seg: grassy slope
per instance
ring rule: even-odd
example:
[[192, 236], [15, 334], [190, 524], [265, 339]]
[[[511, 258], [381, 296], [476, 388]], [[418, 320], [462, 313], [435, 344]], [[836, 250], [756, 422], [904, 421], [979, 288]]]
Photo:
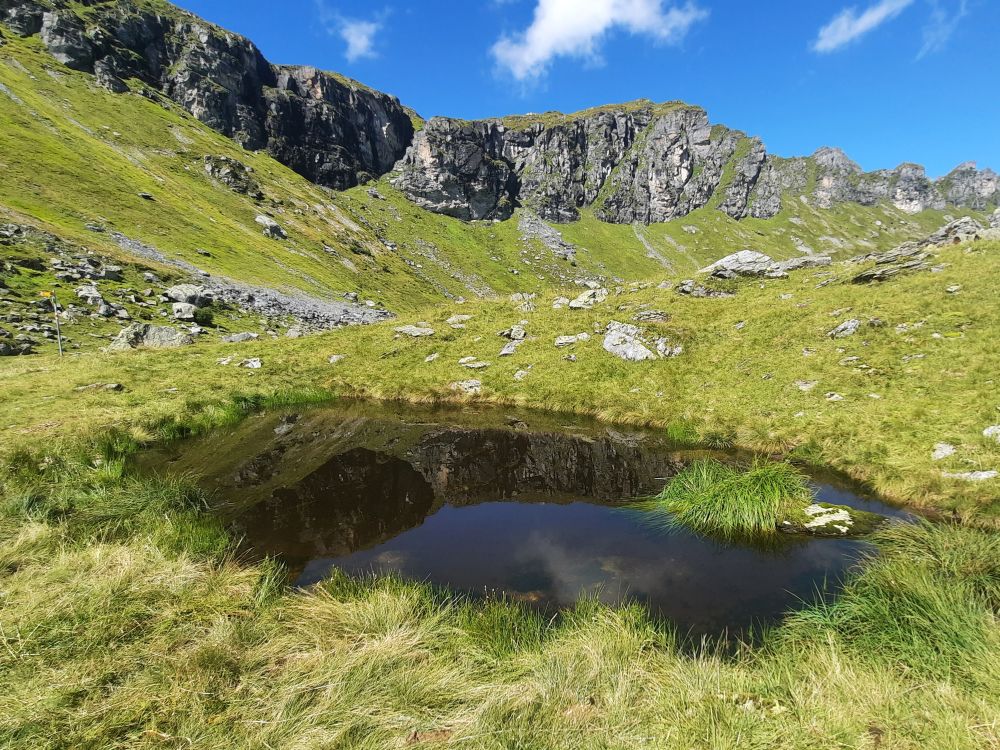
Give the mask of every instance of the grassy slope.
[[[809, 608], [768, 634], [762, 646], [724, 655], [709, 647], [693, 653], [638, 608], [615, 611], [587, 603], [554, 622], [504, 603], [465, 605], [419, 584], [335, 578], [305, 593], [288, 592], [274, 564], [240, 564], [200, 492], [179, 482], [133, 478], [124, 468], [130, 442], [112, 432], [73, 452], [20, 453], [0, 468], [0, 746], [14, 748], [195, 748], [328, 747], [368, 749], [424, 747], [551, 749], [660, 747], [751, 748], [988, 748], [996, 745], [1000, 675], [993, 657], [1000, 645], [995, 616], [1000, 608], [1000, 550], [996, 535], [959, 527], [902, 526], [881, 533], [881, 556], [867, 565], [836, 604]], [[229, 406], [187, 422], [203, 429], [237, 419], [242, 409]]]
[[[659, 288], [627, 290], [590, 311], [551, 310], [552, 292], [539, 299], [536, 312], [523, 312], [509, 301], [438, 305], [388, 325], [343, 330], [301, 340], [201, 346], [183, 351], [78, 357], [62, 363], [51, 357], [22, 358], [1, 363], [0, 385], [7, 397], [0, 406], [0, 435], [5, 443], [83, 433], [112, 423], [136, 426], [242, 390], [269, 392], [291, 387], [358, 393], [383, 399], [456, 399], [448, 384], [473, 377], [484, 383], [483, 399], [595, 414], [607, 420], [663, 425], [684, 438], [727, 442], [766, 451], [792, 451], [802, 459], [843, 469], [896, 499], [955, 513], [988, 526], [1000, 522], [995, 482], [971, 483], [941, 478], [941, 472], [1000, 468], [1000, 446], [980, 435], [986, 426], [1000, 422], [995, 380], [998, 364], [994, 336], [1000, 325], [992, 281], [1000, 272], [1000, 245], [986, 242], [941, 251], [944, 271], [902, 277], [875, 288], [847, 283], [857, 266], [833, 266], [835, 283], [816, 288], [826, 270], [797, 272], [788, 280], [742, 283], [732, 299], [693, 299]], [[553, 347], [556, 336], [591, 331], [613, 319], [627, 321], [644, 306], [668, 311], [671, 321], [647, 326], [685, 345], [685, 354], [675, 359], [636, 364], [624, 363], [603, 352], [600, 335], [566, 350]], [[531, 337], [512, 358], [497, 358], [504, 341], [495, 334], [524, 318]], [[887, 324], [835, 342], [825, 334], [846, 318], [880, 318]], [[430, 339], [393, 338], [395, 324], [426, 319], [438, 332]], [[262, 356], [265, 366], [260, 372], [220, 366], [214, 360], [223, 355]], [[72, 393], [72, 387], [99, 381], [122, 382], [130, 391], [117, 395]], [[930, 461], [932, 447], [943, 440], [961, 447], [956, 455], [942, 462]], [[475, 373], [456, 364], [464, 356], [476, 356], [494, 365]], [[456, 312], [474, 315], [464, 330], [453, 330], [443, 322]], [[530, 375], [522, 382], [513, 380], [514, 371], [530, 367]], [[811, 392], [800, 391], [795, 381], [817, 381]], [[328, 365], [328, 355], [347, 354], [339, 365]], [[201, 373], [197, 379], [177, 377], [182, 370]], [[844, 395], [844, 401], [827, 401], [829, 391]], [[963, 285], [959, 295], [944, 291], [951, 284]], [[899, 333], [897, 324], [924, 324]], [[423, 360], [433, 352], [441, 356], [430, 364]], [[577, 362], [562, 359], [571, 351]]]

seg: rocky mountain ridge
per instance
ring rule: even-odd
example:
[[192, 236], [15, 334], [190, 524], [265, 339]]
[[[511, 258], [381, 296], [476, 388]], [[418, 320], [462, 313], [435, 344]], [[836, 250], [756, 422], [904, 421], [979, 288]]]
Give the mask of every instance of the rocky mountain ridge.
[[908, 213], [955, 207], [989, 213], [1000, 204], [1000, 176], [969, 162], [933, 182], [915, 163], [867, 173], [838, 149], [822, 148], [810, 157], [782, 158], [769, 154], [762, 140], [711, 122], [703, 109], [678, 102], [658, 104], [645, 100], [597, 108], [572, 115], [554, 113], [477, 121], [434, 118], [416, 133], [415, 116], [394, 98], [316, 68], [270, 64], [251, 41], [216, 27], [161, 0], [0, 0], [0, 23], [21, 36], [37, 36], [53, 56], [66, 66], [94, 74], [99, 84], [120, 94], [134, 89], [149, 96], [164, 95], [204, 123], [251, 150], [262, 150], [316, 184], [344, 190], [394, 171], [393, 183], [409, 200], [428, 210], [464, 220], [505, 220], [520, 206], [551, 223], [573, 222], [585, 208], [607, 223], [647, 225], [669, 221], [708, 206], [736, 219], [775, 217], [794, 200], [825, 209], [848, 203], [870, 206], [886, 203]]
[[19, 36], [38, 35], [49, 52], [67, 67], [95, 74], [98, 83], [119, 94], [130, 90], [126, 81], [134, 78], [184, 107], [199, 120], [251, 150], [264, 150], [314, 183], [337, 189], [347, 189], [388, 172], [412, 141], [414, 129], [410, 113], [394, 98], [338, 76], [312, 68], [270, 64], [252, 42], [208, 23], [161, 0], [75, 0], [0, 0], [0, 22]]
[[677, 102], [659, 105], [642, 101], [601, 108], [574, 116], [519, 118], [513, 127], [503, 120], [468, 122], [445, 118], [431, 118], [400, 162], [394, 184], [415, 203], [427, 209], [466, 220], [507, 219], [517, 206], [524, 206], [552, 222], [569, 222], [578, 218], [581, 209], [593, 207], [598, 217], [606, 222], [651, 224], [679, 218], [705, 206], [715, 207], [734, 219], [775, 217], [790, 200], [800, 199], [826, 209], [848, 201], [868, 206], [887, 202], [908, 213], [952, 207], [986, 211], [1000, 205], [1000, 177], [990, 169], [978, 170], [974, 163], [963, 164], [946, 176], [932, 182], [920, 165], [904, 164], [894, 169], [867, 173], [838, 149], [822, 148], [810, 157], [782, 158], [771, 156], [760, 139], [710, 122], [704, 110]]

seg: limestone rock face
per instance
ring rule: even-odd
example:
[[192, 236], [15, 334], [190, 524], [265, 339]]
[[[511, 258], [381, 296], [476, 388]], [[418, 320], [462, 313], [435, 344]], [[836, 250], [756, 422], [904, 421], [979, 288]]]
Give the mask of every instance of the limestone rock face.
[[[410, 116], [395, 98], [317, 69], [271, 65], [251, 41], [208, 23], [179, 9], [150, 10], [148, 5], [124, 0], [114, 3], [75, 3], [68, 0], [0, 0], [0, 21], [16, 33], [26, 36], [40, 33], [42, 42], [58, 61], [74, 69], [95, 73], [102, 86], [121, 93], [127, 89], [122, 80], [135, 77], [183, 106], [199, 120], [251, 150], [263, 150], [312, 181], [338, 190], [351, 187], [388, 172], [408, 147], [414, 133]], [[76, 7], [82, 4], [89, 5], [84, 14]]]
[[838, 149], [822, 148], [810, 157], [785, 159], [769, 155], [761, 140], [710, 122], [704, 110], [689, 105], [636, 102], [572, 115], [472, 122], [433, 118], [397, 165], [396, 186], [414, 202], [430, 210], [467, 220], [508, 218], [518, 206], [549, 222], [564, 223], [577, 219], [581, 208], [594, 207], [597, 217], [610, 223], [660, 223], [685, 216], [697, 209], [711, 205], [734, 219], [775, 217], [789, 199], [802, 199], [823, 209], [849, 202], [870, 206], [887, 202], [908, 213], [951, 207], [985, 210], [1000, 204], [997, 174], [966, 163], [941, 180], [931, 181], [921, 166], [913, 164], [867, 173]]

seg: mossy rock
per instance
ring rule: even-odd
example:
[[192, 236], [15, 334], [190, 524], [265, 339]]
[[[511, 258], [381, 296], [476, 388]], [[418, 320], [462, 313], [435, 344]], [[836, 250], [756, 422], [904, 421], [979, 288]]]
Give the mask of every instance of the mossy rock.
[[856, 537], [868, 535], [888, 520], [882, 515], [845, 506], [819, 502], [815, 502], [810, 505], [788, 511], [778, 525], [779, 530], [786, 533], [830, 537]]

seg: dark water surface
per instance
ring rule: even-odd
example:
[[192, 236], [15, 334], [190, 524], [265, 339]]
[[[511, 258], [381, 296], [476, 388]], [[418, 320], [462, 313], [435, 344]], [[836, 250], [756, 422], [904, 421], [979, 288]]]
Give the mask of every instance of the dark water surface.
[[[335, 408], [254, 417], [231, 431], [171, 447], [145, 459], [151, 467], [196, 472], [220, 497], [220, 507], [256, 553], [278, 556], [292, 568], [299, 586], [319, 582], [337, 567], [352, 574], [394, 573], [480, 596], [503, 596], [549, 608], [568, 607], [586, 595], [610, 604], [636, 600], [693, 635], [742, 630], [755, 623], [770, 623], [818, 594], [834, 595], [846, 571], [870, 547], [864, 541], [783, 536], [768, 546], [727, 545], [683, 531], [654, 528], [629, 502], [657, 490], [687, 462], [706, 453], [676, 449], [657, 432], [614, 428], [565, 417], [491, 409], [422, 410], [346, 403]], [[820, 499], [898, 517], [904, 513], [854, 491], [845, 483], [826, 477], [814, 481]]]

